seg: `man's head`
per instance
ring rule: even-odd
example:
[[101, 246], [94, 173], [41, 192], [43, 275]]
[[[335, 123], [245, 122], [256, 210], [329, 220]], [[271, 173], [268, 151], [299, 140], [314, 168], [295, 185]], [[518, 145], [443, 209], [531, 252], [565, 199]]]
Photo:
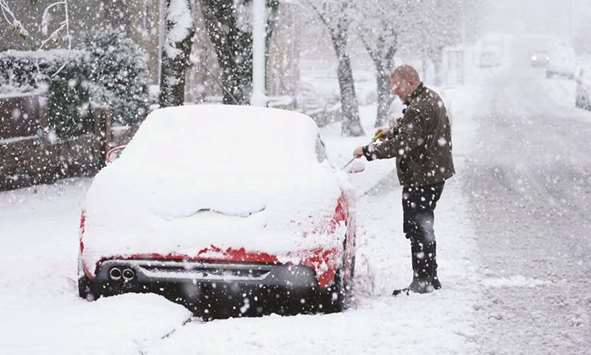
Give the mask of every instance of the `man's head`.
[[399, 97], [402, 102], [406, 102], [413, 91], [417, 88], [421, 81], [419, 76], [416, 70], [412, 66], [408, 65], [401, 65], [395, 69], [392, 73], [390, 77], [390, 83], [393, 91], [395, 95]]

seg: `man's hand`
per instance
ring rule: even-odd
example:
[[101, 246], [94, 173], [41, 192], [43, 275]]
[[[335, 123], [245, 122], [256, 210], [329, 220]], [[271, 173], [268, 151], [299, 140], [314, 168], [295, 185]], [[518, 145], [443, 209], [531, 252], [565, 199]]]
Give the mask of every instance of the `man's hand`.
[[378, 128], [375, 132], [373, 137], [372, 140], [375, 141], [384, 138], [389, 129], [385, 128]]
[[363, 148], [364, 147], [360, 146], [356, 148], [355, 148], [353, 152], [353, 157], [358, 158], [364, 156], [363, 149]]

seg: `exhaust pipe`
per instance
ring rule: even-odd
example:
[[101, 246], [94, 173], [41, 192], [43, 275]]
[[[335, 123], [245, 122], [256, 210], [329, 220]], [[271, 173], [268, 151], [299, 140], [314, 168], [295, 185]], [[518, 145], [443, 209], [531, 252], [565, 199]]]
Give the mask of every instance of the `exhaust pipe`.
[[122, 276], [125, 282], [130, 281], [134, 279], [135, 277], [135, 272], [133, 269], [129, 268], [125, 268], [122, 273]]
[[114, 267], [109, 270], [109, 278], [113, 281], [117, 281], [121, 279], [122, 278], [122, 274], [121, 269], [117, 267]]

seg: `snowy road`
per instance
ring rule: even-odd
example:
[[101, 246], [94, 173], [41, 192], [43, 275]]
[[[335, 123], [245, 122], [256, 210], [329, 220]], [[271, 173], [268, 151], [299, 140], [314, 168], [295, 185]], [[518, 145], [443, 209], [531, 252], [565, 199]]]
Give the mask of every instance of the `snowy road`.
[[591, 113], [574, 109], [571, 100], [573, 82], [530, 78], [517, 81], [515, 75], [500, 76], [485, 92], [487, 104], [476, 117], [479, 139], [473, 150], [467, 152], [464, 191], [469, 198], [470, 213], [477, 235], [478, 256], [481, 263], [480, 273], [484, 280], [484, 303], [477, 307], [479, 353], [496, 354], [589, 354], [591, 347], [591, 230], [591, 152]]

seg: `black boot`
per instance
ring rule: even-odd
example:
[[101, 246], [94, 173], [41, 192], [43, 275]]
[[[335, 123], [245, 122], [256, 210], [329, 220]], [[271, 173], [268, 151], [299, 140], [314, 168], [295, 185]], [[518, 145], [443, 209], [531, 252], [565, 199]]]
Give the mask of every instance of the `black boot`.
[[426, 252], [427, 252], [427, 255], [430, 255], [431, 260], [429, 264], [431, 268], [430, 272], [431, 278], [431, 283], [434, 289], [437, 290], [442, 288], [441, 284], [438, 277], [437, 272], [436, 250], [436, 243], [437, 242], [433, 241]]
[[393, 293], [393, 297], [404, 293], [408, 295], [412, 293], [429, 293], [442, 287], [437, 275], [436, 250], [436, 243], [434, 242], [424, 245], [422, 243], [412, 242], [411, 247], [411, 251], [413, 270], [413, 279], [411, 283], [407, 288], [394, 290]]

